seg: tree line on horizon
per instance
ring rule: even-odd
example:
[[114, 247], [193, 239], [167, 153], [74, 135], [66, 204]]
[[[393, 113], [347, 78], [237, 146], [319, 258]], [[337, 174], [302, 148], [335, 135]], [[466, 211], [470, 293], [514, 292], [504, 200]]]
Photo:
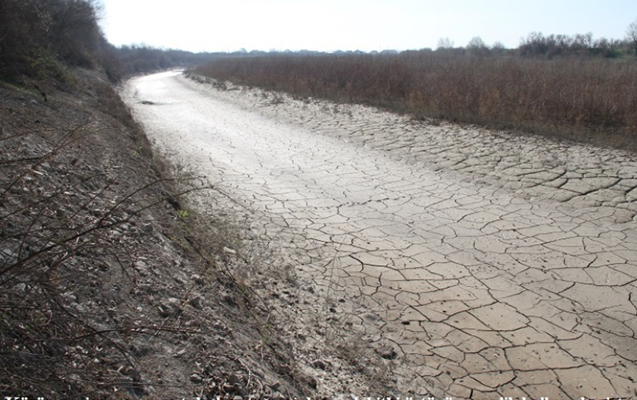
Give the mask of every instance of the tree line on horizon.
[[440, 38], [436, 50], [426, 49], [400, 51], [389, 49], [367, 53], [359, 50], [326, 52], [307, 50], [292, 51], [288, 50], [281, 51], [241, 50], [231, 52], [209, 52], [195, 53], [187, 51], [171, 49], [161, 49], [146, 45], [125, 45], [113, 48], [119, 61], [121, 70], [119, 75], [128, 75], [180, 67], [189, 67], [221, 58], [272, 56], [303, 56], [314, 57], [334, 55], [341, 56], [373, 55], [388, 56], [418, 52], [429, 52], [450, 54], [460, 56], [466, 55], [477, 56], [513, 56], [547, 58], [576, 56], [583, 57], [619, 58], [629, 56], [633, 53], [637, 54], [637, 20], [632, 29], [634, 40], [629, 35], [624, 39], [593, 39], [592, 33], [571, 35], [544, 35], [538, 32], [533, 32], [523, 39], [517, 48], [507, 48], [500, 42], [496, 42], [490, 47], [479, 37], [474, 37], [465, 47], [454, 47], [453, 42], [447, 38]]
[[520, 40], [520, 44], [515, 48], [508, 48], [502, 43], [497, 41], [490, 46], [478, 36], [474, 37], [464, 46], [454, 46], [454, 42], [446, 37], [440, 38], [435, 49], [427, 48], [400, 51], [392, 49], [366, 52], [359, 50], [339, 50], [332, 52], [328, 52], [309, 50], [272, 50], [268, 51], [258, 50], [247, 51], [243, 48], [233, 52], [208, 52], [198, 53], [169, 49], [160, 49], [145, 45], [125, 45], [118, 48], [126, 65], [134, 72], [142, 72], [157, 66], [161, 66], [175, 60], [188, 64], [195, 63], [221, 57], [263, 56], [280, 55], [311, 56], [334, 55], [394, 55], [402, 53], [421, 52], [435, 52], [459, 55], [477, 55], [481, 56], [496, 55], [518, 55], [524, 57], [539, 57], [552, 58], [562, 56], [578, 56], [616, 58], [633, 54], [637, 55], [637, 20], [629, 26], [625, 39], [594, 38], [592, 33], [570, 35], [558, 34], [545, 35], [540, 32], [532, 32]]
[[311, 58], [297, 53], [254, 57], [225, 56], [197, 67], [191, 72], [221, 81], [230, 81], [236, 84], [283, 92], [302, 98], [320, 98], [341, 103], [365, 104], [435, 122], [440, 120], [481, 125], [485, 127], [559, 137], [637, 151], [637, 58], [633, 54], [637, 46], [637, 21], [628, 29], [635, 34], [635, 41], [621, 40], [593, 39], [591, 34], [570, 36], [533, 33], [523, 40], [517, 49], [506, 49], [501, 45], [488, 46], [478, 37], [472, 39], [466, 47], [457, 48], [447, 39], [442, 39], [436, 50], [426, 49], [391, 53], [387, 55], [336, 53]]
[[[414, 52], [434, 52], [431, 48], [401, 52], [389, 49], [380, 52], [344, 51], [325, 53], [310, 50], [273, 52], [241, 50], [229, 53], [212, 52], [196, 53], [173, 49], [159, 49], [144, 45], [114, 46], [107, 41], [98, 23], [99, 5], [96, 0], [0, 0], [0, 80], [20, 80], [21, 76], [41, 78], [52, 76], [60, 80], [64, 73], [64, 65], [103, 69], [111, 81], [116, 82], [129, 75], [179, 67], [186, 67], [204, 63], [217, 58], [274, 55], [354, 55], [369, 54], [382, 56]], [[625, 39], [593, 39], [592, 34], [570, 35], [545, 35], [535, 32], [528, 35], [516, 49], [508, 49], [498, 41], [489, 47], [480, 37], [474, 37], [465, 47], [455, 47], [449, 38], [441, 38], [435, 52], [458, 55], [518, 55], [524, 57], [546, 57], [581, 56], [619, 58], [637, 52], [637, 20], [629, 26]]]

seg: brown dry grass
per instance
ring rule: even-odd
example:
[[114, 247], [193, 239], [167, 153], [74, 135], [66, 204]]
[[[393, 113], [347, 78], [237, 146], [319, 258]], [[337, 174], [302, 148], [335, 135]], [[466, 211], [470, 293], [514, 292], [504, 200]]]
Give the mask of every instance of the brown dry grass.
[[615, 60], [580, 57], [547, 59], [532, 59], [513, 56], [491, 56], [479, 57], [452, 53], [423, 51], [402, 53], [398, 55], [294, 56], [271, 55], [258, 57], [222, 58], [195, 69], [196, 73], [241, 84], [288, 92], [296, 96], [325, 98], [339, 102], [362, 103], [412, 115], [417, 118], [427, 117], [556, 136], [635, 150], [637, 135], [637, 64], [633, 59]]

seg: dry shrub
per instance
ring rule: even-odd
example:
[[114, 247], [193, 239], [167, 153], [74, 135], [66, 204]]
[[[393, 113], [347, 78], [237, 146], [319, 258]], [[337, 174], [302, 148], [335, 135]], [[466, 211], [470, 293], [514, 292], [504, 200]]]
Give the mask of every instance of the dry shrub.
[[610, 136], [615, 146], [633, 148], [637, 131], [637, 65], [631, 60], [618, 60], [578, 57], [546, 59], [531, 59], [514, 56], [490, 56], [478, 57], [450, 52], [419, 51], [402, 53], [398, 55], [327, 55], [319, 56], [277, 55], [219, 59], [196, 69], [197, 73], [221, 80], [273, 90], [285, 91], [298, 96], [318, 97], [340, 102], [353, 102], [377, 106], [418, 117], [431, 117], [466, 123], [477, 123], [492, 127], [521, 130], [582, 140], [591, 140], [608, 144]]

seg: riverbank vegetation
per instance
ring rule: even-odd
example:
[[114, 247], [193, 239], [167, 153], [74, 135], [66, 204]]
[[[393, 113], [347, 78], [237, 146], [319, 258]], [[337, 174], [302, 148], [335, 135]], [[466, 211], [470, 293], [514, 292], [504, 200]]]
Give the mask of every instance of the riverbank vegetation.
[[211, 53], [203, 53], [197, 54], [185, 51], [166, 49], [158, 49], [143, 45], [136, 45], [116, 47], [109, 43], [105, 38], [98, 23], [100, 10], [99, 3], [93, 0], [58, 0], [34, 1], [0, 0], [0, 81], [22, 84], [25, 78], [39, 80], [53, 80], [61, 87], [72, 84], [72, 78], [67, 69], [77, 67], [104, 71], [111, 82], [118, 82], [130, 75], [193, 65], [207, 61], [215, 55]]
[[411, 115], [416, 118], [438, 119], [575, 139], [623, 148], [634, 148], [637, 137], [637, 61], [630, 41], [600, 39], [595, 41], [590, 34], [571, 36], [555, 35], [545, 36], [535, 33], [523, 40], [517, 49], [505, 49], [500, 43], [488, 48], [480, 38], [475, 38], [464, 48], [452, 48], [448, 40], [441, 40], [441, 47], [434, 51], [427, 49], [397, 53], [364, 54], [356, 53], [324, 54], [273, 54], [265, 56], [221, 57], [194, 69], [195, 73], [237, 84], [287, 92], [296, 96], [321, 98], [341, 102], [361, 103]]

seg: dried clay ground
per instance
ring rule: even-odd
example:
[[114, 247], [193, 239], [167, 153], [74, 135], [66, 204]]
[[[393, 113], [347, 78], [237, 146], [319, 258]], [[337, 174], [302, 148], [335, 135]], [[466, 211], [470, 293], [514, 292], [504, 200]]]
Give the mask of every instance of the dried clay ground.
[[192, 210], [208, 218], [218, 218], [220, 210], [238, 226], [245, 266], [233, 269], [235, 279], [249, 287], [268, 308], [269, 325], [260, 331], [263, 343], [285, 341], [300, 373], [318, 395], [427, 395], [460, 398], [596, 398], [637, 396], [637, 158], [632, 154], [471, 127], [418, 121], [360, 106], [341, 105], [222, 84], [173, 72], [132, 79], [122, 93], [158, 151], [185, 171], [200, 177], [215, 190], [191, 196]]

